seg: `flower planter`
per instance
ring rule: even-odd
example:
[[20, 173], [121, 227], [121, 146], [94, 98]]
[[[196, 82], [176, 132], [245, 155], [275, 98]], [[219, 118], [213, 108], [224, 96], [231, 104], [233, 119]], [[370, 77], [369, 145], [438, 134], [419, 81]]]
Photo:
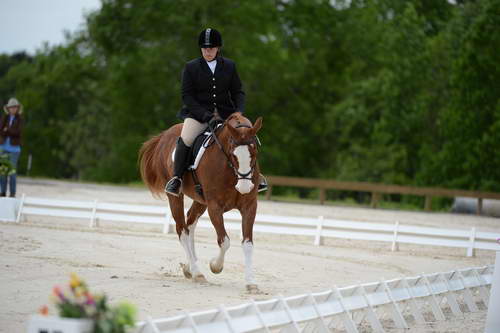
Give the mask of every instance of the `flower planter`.
[[5, 197], [0, 197], [0, 221], [5, 222], [16, 222], [18, 210], [19, 210], [19, 200], [15, 198]]
[[[73, 272], [68, 288], [64, 289], [58, 286], [53, 287], [53, 300], [60, 317], [35, 315], [30, 317], [27, 333], [93, 333], [94, 329], [108, 332], [110, 328], [115, 332], [125, 332], [127, 327], [133, 328], [135, 324], [136, 307], [126, 302], [122, 302], [115, 306], [110, 306], [106, 295], [102, 294], [91, 294], [86, 283], [82, 280]], [[45, 315], [50, 311], [46, 305], [39, 308], [39, 313]]]
[[28, 326], [27, 333], [93, 333], [93, 321], [89, 319], [80, 319], [62, 318], [54, 316], [48, 316], [34, 315], [30, 317]]

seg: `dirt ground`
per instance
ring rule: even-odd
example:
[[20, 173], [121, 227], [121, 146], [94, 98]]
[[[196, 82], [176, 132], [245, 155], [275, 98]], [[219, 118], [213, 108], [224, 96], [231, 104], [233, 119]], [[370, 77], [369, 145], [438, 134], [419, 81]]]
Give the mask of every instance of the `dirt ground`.
[[[290, 296], [311, 291], [324, 291], [336, 285], [340, 287], [398, 277], [492, 264], [495, 258], [492, 251], [477, 251], [476, 257], [466, 258], [464, 249], [416, 246], [400, 244], [400, 252], [391, 252], [387, 243], [327, 239], [322, 247], [313, 246], [311, 237], [269, 235], [257, 233], [254, 237], [255, 245], [254, 259], [255, 277], [263, 294], [250, 296], [245, 290], [243, 254], [239, 234], [231, 233], [232, 247], [227, 253], [223, 272], [216, 276], [209, 271], [208, 262], [218, 251], [213, 229], [197, 228], [196, 233], [196, 245], [201, 267], [210, 284], [196, 284], [184, 278], [178, 266], [186, 258], [175, 234], [161, 234], [160, 228], [131, 225], [110, 225], [91, 230], [85, 224], [77, 221], [31, 217], [21, 224], [0, 223], [0, 332], [24, 332], [27, 318], [41, 306], [50, 303], [49, 296], [54, 285], [66, 285], [72, 271], [86, 280], [93, 291], [106, 293], [112, 302], [128, 300], [138, 307], [140, 321], [148, 316], [156, 318], [213, 308], [219, 305], [236, 305], [252, 300], [265, 300], [279, 295]], [[500, 232], [500, 219], [469, 215], [412, 212], [284, 203], [261, 201], [257, 213], [296, 216], [322, 216], [350, 220], [395, 223], [440, 227], [470, 229], [473, 225], [480, 231]], [[145, 189], [20, 178], [18, 192], [37, 197], [140, 204], [161, 205], [166, 203], [153, 198]], [[483, 332], [486, 313], [483, 306], [483, 312], [466, 314], [463, 318], [448, 317], [447, 321], [412, 327], [404, 332]], [[400, 332], [389, 328], [387, 332]]]

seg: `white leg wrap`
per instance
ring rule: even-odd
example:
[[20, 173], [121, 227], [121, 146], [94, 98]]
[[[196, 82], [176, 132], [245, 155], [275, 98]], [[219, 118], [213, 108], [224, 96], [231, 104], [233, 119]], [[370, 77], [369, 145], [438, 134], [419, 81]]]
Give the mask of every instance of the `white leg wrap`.
[[248, 240], [245, 240], [242, 245], [243, 250], [245, 258], [245, 279], [247, 283], [247, 285], [251, 285], [255, 284], [253, 273], [252, 263], [253, 249], [253, 243]]
[[182, 231], [180, 238], [181, 245], [182, 245], [185, 251], [192, 276], [194, 277], [201, 274], [196, 261], [195, 257], [192, 252], [191, 249], [189, 237], [185, 232], [186, 231]]
[[219, 255], [211, 261], [210, 265], [213, 272], [219, 272], [221, 271], [223, 267], [225, 254], [228, 249], [229, 249], [230, 245], [230, 240], [227, 235], [226, 237], [225, 235], [224, 241], [221, 243], [220, 248]]
[[191, 250], [191, 252], [194, 258], [195, 262], [198, 260], [195, 249], [194, 238], [194, 234], [198, 220], [196, 220], [193, 224], [188, 227], [189, 231], [189, 243]]

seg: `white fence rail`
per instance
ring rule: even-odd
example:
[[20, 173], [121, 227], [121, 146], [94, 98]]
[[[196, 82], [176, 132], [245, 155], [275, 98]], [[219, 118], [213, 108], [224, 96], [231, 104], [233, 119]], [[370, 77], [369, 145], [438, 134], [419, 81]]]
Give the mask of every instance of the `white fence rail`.
[[[408, 320], [412, 317], [416, 324], [425, 324], [431, 313], [435, 321], [441, 321], [453, 316], [462, 316], [464, 311], [478, 312], [477, 300], [487, 306], [493, 271], [493, 266], [486, 266], [418, 276], [358, 285], [321, 292], [255, 302], [229, 307], [221, 305], [217, 309], [180, 315], [162, 319], [151, 319], [137, 324], [136, 333], [190, 333], [219, 332], [223, 333], [264, 332], [329, 332], [333, 329], [343, 329], [349, 333], [357, 333], [360, 325], [369, 326], [375, 332], [385, 332], [384, 326], [390, 325], [397, 328], [409, 328]], [[449, 314], [445, 316], [444, 307], [450, 308]]]
[[[390, 242], [392, 251], [397, 251], [400, 243], [454, 247], [467, 249], [467, 256], [474, 256], [474, 249], [493, 250], [498, 250], [499, 246], [496, 241], [500, 238], [500, 233], [494, 233], [477, 231], [474, 226], [469, 230], [435, 228], [405, 225], [397, 221], [393, 224], [388, 224], [331, 219], [326, 219], [321, 216], [314, 218], [281, 216], [258, 214], [255, 221], [254, 232], [309, 236], [313, 237], [315, 245], [322, 245], [324, 238], [339, 238], [361, 240], [370, 240]], [[89, 227], [96, 227], [100, 220], [138, 223], [159, 224], [163, 225], [163, 233], [169, 233], [174, 232], [174, 222], [167, 206], [157, 206], [104, 203], [97, 201], [80, 201], [58, 200], [30, 197], [23, 195], [20, 200], [19, 209], [17, 213], [17, 222], [31, 215], [76, 218], [89, 220]], [[226, 228], [230, 230], [241, 230], [241, 217], [239, 213], [232, 211], [224, 214]], [[199, 227], [210, 227], [209, 216], [205, 213], [200, 219]]]
[[500, 332], [500, 316], [498, 315], [500, 312], [500, 251], [496, 252], [495, 266], [492, 278], [491, 285], [490, 300], [488, 306], [488, 316], [487, 314], [485, 333], [496, 333]]

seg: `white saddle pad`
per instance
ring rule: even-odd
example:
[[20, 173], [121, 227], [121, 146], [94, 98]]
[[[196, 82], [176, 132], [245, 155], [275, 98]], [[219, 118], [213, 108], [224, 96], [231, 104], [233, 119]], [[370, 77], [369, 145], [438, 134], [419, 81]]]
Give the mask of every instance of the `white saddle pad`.
[[[193, 164], [188, 167], [188, 170], [196, 170], [204, 154], [206, 149], [210, 146], [211, 132], [207, 131], [202, 134], [206, 137], [205, 138], [201, 146], [196, 155], [196, 157]], [[172, 161], [175, 161], [175, 153], [176, 149], [174, 149], [172, 153]]]

